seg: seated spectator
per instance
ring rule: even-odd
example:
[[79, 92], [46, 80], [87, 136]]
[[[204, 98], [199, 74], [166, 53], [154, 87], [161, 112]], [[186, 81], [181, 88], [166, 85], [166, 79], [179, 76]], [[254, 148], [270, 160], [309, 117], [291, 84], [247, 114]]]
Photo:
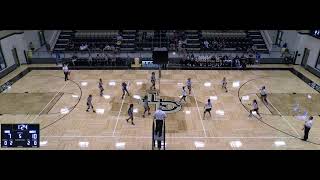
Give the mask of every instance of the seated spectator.
[[208, 48], [209, 50], [209, 43], [206, 39], [204, 42], [204, 45], [207, 50]]

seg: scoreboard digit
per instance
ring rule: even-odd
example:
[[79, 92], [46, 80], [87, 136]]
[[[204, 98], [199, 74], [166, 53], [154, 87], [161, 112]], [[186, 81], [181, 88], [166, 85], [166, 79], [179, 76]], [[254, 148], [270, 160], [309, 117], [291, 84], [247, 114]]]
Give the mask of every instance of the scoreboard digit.
[[1, 124], [1, 147], [4, 148], [39, 148], [40, 140], [39, 134], [40, 132], [39, 128], [39, 124]]

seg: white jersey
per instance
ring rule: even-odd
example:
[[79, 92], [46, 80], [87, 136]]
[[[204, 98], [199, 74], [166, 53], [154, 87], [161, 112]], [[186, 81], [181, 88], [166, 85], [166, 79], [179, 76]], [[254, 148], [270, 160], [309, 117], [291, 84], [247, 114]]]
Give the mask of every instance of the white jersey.
[[261, 95], [266, 95], [267, 93], [266, 94], [266, 89], [261, 89], [260, 92]]
[[67, 73], [68, 71], [68, 66], [63, 66], [62, 70], [63, 68], [63, 72]]
[[253, 104], [253, 108], [256, 109], [258, 109], [258, 104], [254, 102]]
[[205, 109], [211, 109], [212, 107], [212, 103], [211, 102], [207, 102], [205, 105]]
[[305, 126], [309, 128], [311, 128], [313, 124], [313, 120], [308, 120], [305, 122]]

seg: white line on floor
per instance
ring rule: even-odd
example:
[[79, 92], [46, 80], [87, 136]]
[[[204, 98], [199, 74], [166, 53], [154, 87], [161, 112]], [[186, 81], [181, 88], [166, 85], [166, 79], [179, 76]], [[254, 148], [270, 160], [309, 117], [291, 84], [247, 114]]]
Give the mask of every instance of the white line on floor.
[[[125, 92], [124, 98], [122, 100], [121, 106], [119, 111], [118, 114], [115, 127], [114, 127], [112, 136], [114, 137], [114, 136], [117, 126], [119, 119], [121, 113], [125, 98], [126, 98], [126, 94]], [[128, 88], [127, 88], [129, 91], [129, 81], [128, 84]]]
[[198, 111], [199, 117], [201, 122], [205, 137], [207, 137], [207, 136], [203, 122], [203, 120], [201, 116], [200, 110], [197, 102], [196, 95], [194, 89], [192, 89], [193, 96], [195, 100]]
[[65, 84], [55, 95], [47, 104], [39, 113], [32, 121], [31, 123], [35, 123], [34, 122], [40, 115], [47, 107], [55, 98], [61, 91], [65, 88], [69, 81], [68, 80]]
[[290, 122], [286, 120], [280, 112], [275, 106], [273, 106], [271, 102], [268, 102], [279, 114], [281, 117], [289, 126], [297, 135], [300, 139], [301, 138], [299, 134], [295, 128], [289, 123]]

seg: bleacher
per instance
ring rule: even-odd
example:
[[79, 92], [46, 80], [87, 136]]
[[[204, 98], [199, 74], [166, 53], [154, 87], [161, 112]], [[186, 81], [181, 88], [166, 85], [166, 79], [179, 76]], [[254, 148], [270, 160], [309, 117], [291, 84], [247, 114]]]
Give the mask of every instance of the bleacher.
[[256, 51], [263, 53], [269, 53], [260, 31], [228, 30], [223, 31], [221, 30], [144, 30], [82, 30], [76, 31], [66, 30], [62, 31], [54, 48], [54, 51], [63, 52], [75, 52], [80, 51], [80, 46], [85, 44], [89, 46], [85, 51], [97, 52], [117, 50], [123, 52], [151, 51], [156, 47], [166, 47], [172, 51], [179, 51], [183, 49], [189, 52], [246, 52], [254, 46], [256, 47]]

